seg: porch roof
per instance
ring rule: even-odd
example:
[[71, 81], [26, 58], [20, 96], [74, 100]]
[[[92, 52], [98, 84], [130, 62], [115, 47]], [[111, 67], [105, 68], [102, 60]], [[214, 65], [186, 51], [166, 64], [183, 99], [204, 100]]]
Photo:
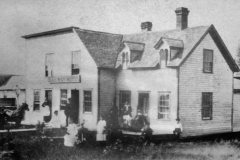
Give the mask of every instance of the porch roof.
[[14, 75], [0, 75], [0, 90], [13, 90], [17, 87], [15, 86], [18, 85], [18, 87], [22, 89], [26, 89], [26, 83], [25, 78], [24, 76]]

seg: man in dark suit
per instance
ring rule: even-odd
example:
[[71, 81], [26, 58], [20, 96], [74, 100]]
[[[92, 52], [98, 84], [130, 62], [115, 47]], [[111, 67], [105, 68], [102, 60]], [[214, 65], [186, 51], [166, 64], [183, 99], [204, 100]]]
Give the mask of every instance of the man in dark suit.
[[66, 126], [68, 126], [69, 118], [73, 118], [71, 116], [72, 112], [71, 99], [72, 98], [68, 98], [68, 103], [66, 105], [64, 112], [66, 116]]

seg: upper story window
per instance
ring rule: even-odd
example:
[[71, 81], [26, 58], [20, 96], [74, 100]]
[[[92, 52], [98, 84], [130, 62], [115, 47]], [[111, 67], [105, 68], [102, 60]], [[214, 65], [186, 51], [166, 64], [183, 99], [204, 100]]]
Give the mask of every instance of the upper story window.
[[40, 108], [40, 90], [33, 90], [34, 94], [33, 108], [33, 110], [39, 110]]
[[76, 51], [72, 52], [72, 58], [71, 71], [72, 75], [78, 75], [80, 72], [80, 51]]
[[53, 76], [54, 61], [54, 54], [52, 53], [48, 54], [46, 54], [45, 59], [45, 75], [46, 77], [50, 77]]
[[128, 52], [125, 53], [124, 51], [122, 54], [122, 65], [123, 69], [126, 69], [128, 66], [130, 61], [130, 57]]
[[168, 50], [167, 49], [163, 50], [165, 49], [161, 49], [160, 52], [160, 67], [162, 68], [166, 68], [168, 57]]
[[213, 50], [204, 49], [203, 52], [203, 72], [206, 73], [213, 73]]
[[160, 94], [159, 92], [158, 108], [158, 119], [169, 120], [170, 118], [170, 93], [168, 92], [161, 92]]
[[212, 119], [212, 92], [203, 92], [202, 95], [202, 119]]

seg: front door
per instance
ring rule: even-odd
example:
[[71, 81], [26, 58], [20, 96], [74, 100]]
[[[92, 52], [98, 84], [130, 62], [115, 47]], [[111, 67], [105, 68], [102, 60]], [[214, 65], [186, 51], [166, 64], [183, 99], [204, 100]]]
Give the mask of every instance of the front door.
[[50, 120], [52, 116], [52, 90], [45, 90], [45, 97], [48, 103], [50, 110]]
[[138, 104], [138, 110], [142, 111], [140, 112], [143, 113], [145, 115], [149, 114], [148, 113], [149, 107], [149, 93], [139, 93]]
[[78, 124], [79, 120], [79, 90], [71, 90], [71, 97], [72, 103], [71, 101], [72, 105], [71, 103], [73, 110], [73, 115], [72, 119], [73, 117], [73, 122], [76, 124]]

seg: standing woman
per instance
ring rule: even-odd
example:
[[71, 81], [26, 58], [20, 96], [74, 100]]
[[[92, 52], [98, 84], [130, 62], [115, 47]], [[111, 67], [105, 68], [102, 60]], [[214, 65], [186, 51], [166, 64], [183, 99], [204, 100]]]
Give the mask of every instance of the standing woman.
[[69, 121], [69, 124], [67, 128], [67, 133], [64, 137], [64, 145], [69, 147], [73, 147], [75, 143], [77, 140], [78, 129], [76, 124], [74, 123], [73, 122], [71, 118]]
[[43, 104], [42, 105], [43, 109], [42, 109], [44, 114], [43, 118], [44, 122], [48, 123], [51, 119], [51, 112], [49, 104], [49, 102], [48, 102], [46, 97], [45, 96], [45, 100]]
[[99, 143], [99, 144], [103, 145], [103, 144], [106, 140], [105, 127], [106, 129], [106, 121], [102, 118], [104, 117], [100, 116], [100, 119], [97, 125], [97, 134], [96, 139]]

